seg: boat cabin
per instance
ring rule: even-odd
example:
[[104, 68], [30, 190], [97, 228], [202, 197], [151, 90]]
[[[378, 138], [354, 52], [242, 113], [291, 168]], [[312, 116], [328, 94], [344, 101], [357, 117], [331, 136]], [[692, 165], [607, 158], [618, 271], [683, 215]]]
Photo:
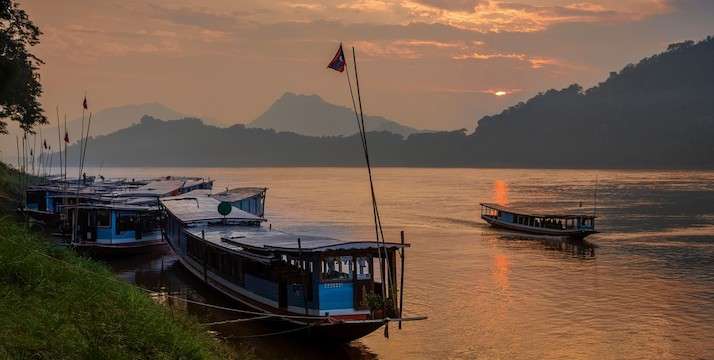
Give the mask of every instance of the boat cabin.
[[596, 216], [591, 215], [575, 214], [539, 213], [515, 210], [498, 204], [486, 203], [481, 204], [481, 218], [492, 225], [527, 232], [548, 235], [562, 235], [582, 237], [595, 233], [595, 222]]
[[67, 207], [68, 221], [67, 227], [72, 228], [76, 221], [75, 231], [70, 231], [72, 244], [83, 246], [131, 246], [146, 245], [162, 241], [161, 230], [161, 213], [157, 207], [103, 204], [80, 204]]

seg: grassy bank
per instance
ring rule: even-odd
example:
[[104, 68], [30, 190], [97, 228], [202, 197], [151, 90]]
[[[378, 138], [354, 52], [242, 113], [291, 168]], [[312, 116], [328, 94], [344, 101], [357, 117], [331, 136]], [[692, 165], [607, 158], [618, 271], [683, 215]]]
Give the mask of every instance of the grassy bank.
[[[106, 267], [94, 261], [80, 257], [72, 251], [49, 242], [42, 234], [28, 230], [10, 213], [5, 211], [0, 214], [0, 358], [36, 358], [59, 359], [75, 358], [148, 359], [205, 359], [235, 357], [221, 342], [211, 337], [207, 331], [183, 313], [178, 313], [154, 302], [144, 293], [132, 285], [116, 280]], [[0, 169], [0, 188], [4, 202], [14, 196], [4, 184], [13, 182], [8, 169]]]

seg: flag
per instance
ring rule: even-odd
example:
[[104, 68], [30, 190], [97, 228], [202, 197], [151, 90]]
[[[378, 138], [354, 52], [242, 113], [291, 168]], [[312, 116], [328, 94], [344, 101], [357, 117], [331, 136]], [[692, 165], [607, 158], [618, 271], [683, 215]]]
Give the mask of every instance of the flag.
[[86, 95], [83, 100], [83, 107], [85, 110], [88, 109], [88, 105], [86, 97]]
[[343, 72], [345, 69], [346, 62], [343, 50], [342, 44], [340, 44], [340, 46], [337, 52], [330, 63], [329, 63], [327, 67], [339, 72]]
[[65, 132], [64, 141], [65, 143], [69, 143], [70, 141], [69, 137], [68, 132]]

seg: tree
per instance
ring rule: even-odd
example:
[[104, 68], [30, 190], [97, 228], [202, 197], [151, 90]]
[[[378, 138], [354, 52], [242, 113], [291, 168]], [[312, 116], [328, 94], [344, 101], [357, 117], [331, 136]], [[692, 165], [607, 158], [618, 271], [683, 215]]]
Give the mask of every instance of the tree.
[[42, 92], [38, 71], [42, 60], [30, 53], [29, 48], [39, 43], [39, 37], [42, 33], [36, 25], [32, 23], [25, 11], [19, 8], [15, 0], [0, 0], [0, 134], [7, 134], [7, 124], [4, 119], [18, 122], [21, 128], [25, 131], [32, 132], [35, 126], [48, 123], [38, 100]]

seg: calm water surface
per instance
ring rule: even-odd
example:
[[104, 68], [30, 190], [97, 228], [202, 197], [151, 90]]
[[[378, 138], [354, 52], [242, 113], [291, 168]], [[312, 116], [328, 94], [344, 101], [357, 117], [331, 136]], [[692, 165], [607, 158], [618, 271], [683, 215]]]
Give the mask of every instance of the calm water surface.
[[[269, 324], [243, 323], [214, 329], [236, 347], [253, 351], [260, 357], [295, 359], [323, 357], [342, 358], [541, 359], [633, 359], [714, 358], [714, 172], [677, 172], [546, 170], [417, 169], [378, 168], [374, 175], [388, 242], [397, 240], [402, 228], [412, 246], [407, 252], [405, 311], [409, 314], [430, 316], [428, 321], [407, 323], [401, 332], [391, 327], [391, 339], [385, 339], [380, 331], [345, 346], [311, 346], [284, 338], [243, 338], [272, 331]], [[103, 169], [105, 176], [197, 175], [215, 178], [215, 189], [239, 186], [268, 186], [267, 215], [273, 227], [294, 232], [326, 235], [348, 239], [373, 239], [366, 170], [357, 168], [161, 168], [121, 169]], [[598, 227], [602, 232], [583, 244], [494, 230], [479, 219], [479, 201], [496, 201], [522, 208], [577, 210], [580, 205], [592, 212], [596, 179]], [[235, 314], [211, 311], [164, 297], [166, 293], [236, 308], [237, 304], [201, 284], [181, 267], [168, 251], [110, 262], [120, 277], [156, 291], [155, 299], [195, 314], [202, 322], [236, 318]]]

